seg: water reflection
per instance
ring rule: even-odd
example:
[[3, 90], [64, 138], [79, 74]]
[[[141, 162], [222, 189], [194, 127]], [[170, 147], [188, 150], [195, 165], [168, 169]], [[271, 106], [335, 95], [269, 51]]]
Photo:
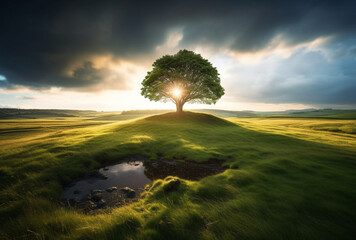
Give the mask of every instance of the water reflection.
[[106, 180], [99, 176], [91, 177], [87, 177], [72, 184], [68, 187], [64, 189], [61, 199], [65, 199], [78, 198], [80, 200], [87, 196], [94, 189], [100, 189], [104, 190], [114, 186], [118, 188], [130, 187], [131, 188], [138, 192], [142, 191], [145, 185], [149, 184], [153, 181], [145, 175], [145, 168], [142, 161], [135, 161], [131, 162], [124, 162], [114, 165], [99, 169], [99, 173], [100, 173], [106, 176]]

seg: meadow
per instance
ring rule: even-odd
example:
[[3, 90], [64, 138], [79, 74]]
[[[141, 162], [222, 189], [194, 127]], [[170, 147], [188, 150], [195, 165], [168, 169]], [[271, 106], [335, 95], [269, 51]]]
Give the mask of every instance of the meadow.
[[[356, 207], [356, 120], [348, 113], [330, 117], [324, 116], [292, 117], [288, 115], [281, 117], [260, 117], [238, 118], [232, 113], [223, 112], [225, 118], [203, 113], [187, 112], [179, 116], [174, 113], [158, 113], [148, 117], [149, 112], [109, 113], [84, 112], [80, 114], [71, 112], [66, 115], [46, 116], [35, 119], [25, 118], [0, 120], [0, 239], [356, 239]], [[155, 181], [141, 196], [140, 201], [127, 206], [99, 211], [95, 214], [86, 214], [79, 210], [67, 209], [59, 204], [59, 198], [64, 186], [94, 169], [115, 163], [125, 156], [142, 155], [153, 161], [160, 156], [178, 161], [186, 159], [201, 162], [211, 159], [223, 160], [228, 169], [220, 174], [204, 178], [199, 181], [182, 180], [178, 191], [165, 193], [163, 189], [175, 176]]]

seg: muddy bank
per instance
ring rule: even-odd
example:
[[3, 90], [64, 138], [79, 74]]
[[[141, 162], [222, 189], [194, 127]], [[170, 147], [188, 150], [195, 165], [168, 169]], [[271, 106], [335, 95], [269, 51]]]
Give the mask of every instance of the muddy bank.
[[145, 174], [149, 179], [153, 180], [158, 179], [162, 179], [168, 176], [176, 176], [183, 179], [192, 180], [196, 181], [207, 176], [214, 175], [222, 172], [228, 168], [222, 166], [223, 161], [216, 159], [210, 159], [207, 161], [200, 163], [188, 160], [183, 161], [185, 162], [169, 160], [163, 158], [155, 161], [144, 161], [145, 170]]

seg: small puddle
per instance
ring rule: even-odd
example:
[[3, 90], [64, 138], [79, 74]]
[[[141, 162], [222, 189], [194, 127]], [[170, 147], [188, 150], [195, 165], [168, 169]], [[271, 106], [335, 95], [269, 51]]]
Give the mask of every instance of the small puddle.
[[60, 200], [63, 205], [68, 207], [84, 209], [90, 211], [103, 208], [123, 205], [137, 201], [145, 186], [153, 181], [157, 179], [162, 179], [168, 176], [175, 176], [189, 180], [198, 180], [207, 176], [217, 174], [223, 172], [226, 168], [221, 166], [222, 161], [216, 160], [212, 160], [202, 163], [198, 163], [190, 161], [180, 162], [162, 159], [153, 161], [148, 160], [143, 158], [136, 158], [123, 161], [117, 164], [101, 168], [96, 172], [87, 175], [80, 180], [74, 182], [65, 188], [63, 192]]

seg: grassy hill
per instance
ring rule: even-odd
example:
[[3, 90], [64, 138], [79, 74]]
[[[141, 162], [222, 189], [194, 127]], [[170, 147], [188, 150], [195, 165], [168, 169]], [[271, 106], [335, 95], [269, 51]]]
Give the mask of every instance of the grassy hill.
[[[47, 119], [1, 120], [0, 153], [0, 239], [292, 239], [354, 239], [356, 235], [355, 225], [356, 213], [354, 206], [356, 199], [356, 137], [353, 132], [326, 130], [325, 124], [336, 124], [339, 129], [355, 129], [355, 120], [328, 120], [324, 122], [316, 119], [311, 122], [296, 118], [290, 119], [257, 118], [225, 119], [208, 114], [187, 112], [182, 115], [167, 113], [129, 121], [122, 121], [75, 117], [63, 119]], [[131, 205], [100, 212], [96, 215], [87, 215], [78, 210], [71, 210], [61, 207], [58, 200], [64, 185], [94, 169], [115, 162], [124, 157], [142, 154], [153, 161], [162, 155], [169, 159], [203, 161], [213, 158], [222, 160], [229, 169], [222, 173], [195, 181], [182, 180], [178, 192], [164, 193], [163, 188], [172, 178], [155, 181], [143, 194], [140, 201]]]

